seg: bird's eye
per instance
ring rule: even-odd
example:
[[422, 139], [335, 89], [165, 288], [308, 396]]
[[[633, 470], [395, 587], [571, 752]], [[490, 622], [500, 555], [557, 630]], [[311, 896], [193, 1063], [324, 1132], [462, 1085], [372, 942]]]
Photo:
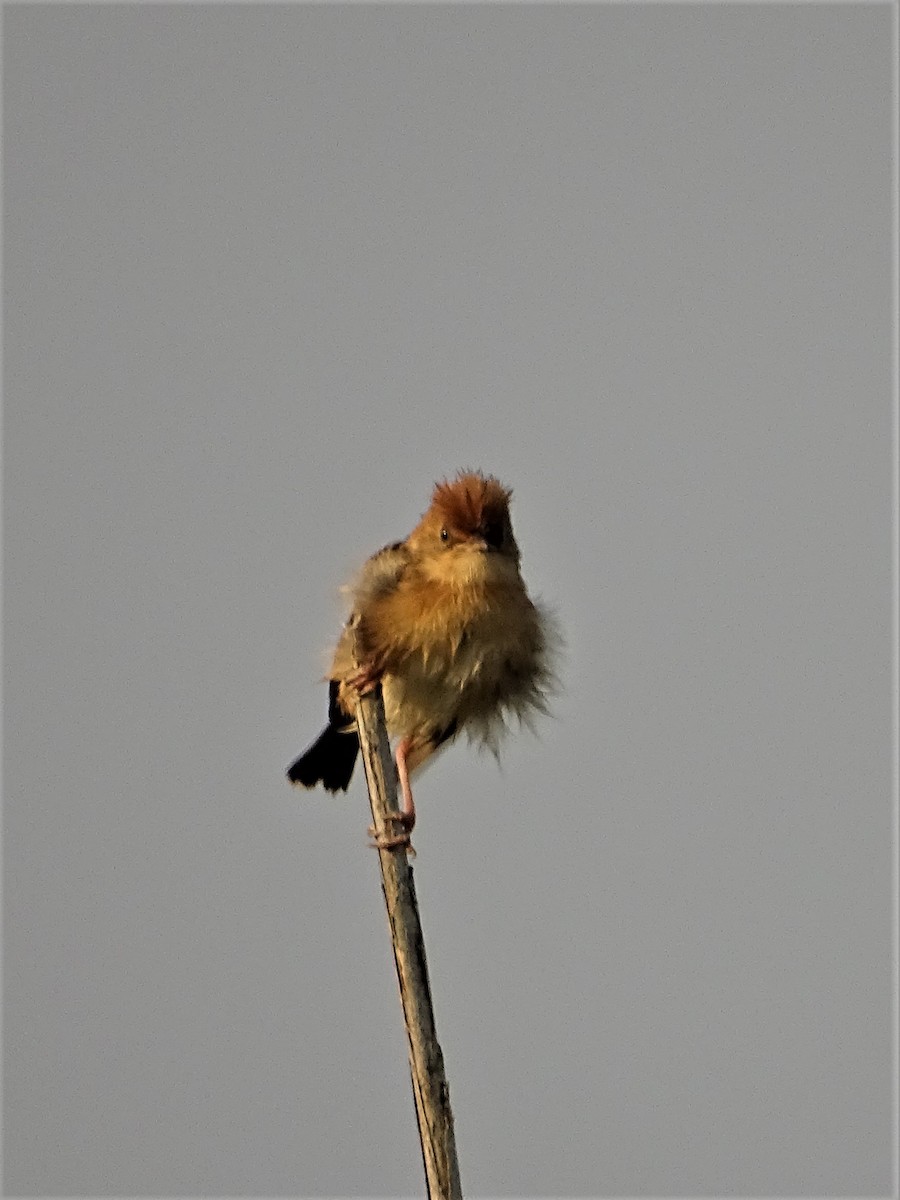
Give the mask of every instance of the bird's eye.
[[445, 528], [440, 529], [440, 537], [441, 541], [445, 543], [449, 541], [449, 531]]

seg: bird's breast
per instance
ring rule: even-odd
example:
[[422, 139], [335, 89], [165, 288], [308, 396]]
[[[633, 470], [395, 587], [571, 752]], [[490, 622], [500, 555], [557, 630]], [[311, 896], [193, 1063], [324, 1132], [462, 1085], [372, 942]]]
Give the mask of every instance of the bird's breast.
[[384, 691], [389, 727], [398, 733], [424, 727], [443, 729], [454, 723], [463, 726], [470, 718], [485, 719], [495, 712], [499, 718], [502, 708], [521, 680], [529, 675], [536, 644], [535, 610], [526, 597], [515, 594], [504, 597], [502, 593], [492, 597], [461, 597], [458, 601], [434, 606], [415, 624], [415, 636], [407, 641], [404, 655], [393, 663], [384, 677]]

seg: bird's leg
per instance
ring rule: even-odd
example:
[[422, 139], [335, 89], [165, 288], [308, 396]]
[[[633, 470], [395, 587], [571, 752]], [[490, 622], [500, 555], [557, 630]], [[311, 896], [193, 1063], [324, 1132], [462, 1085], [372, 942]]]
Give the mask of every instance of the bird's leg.
[[361, 666], [344, 680], [345, 687], [360, 696], [370, 693], [380, 682], [383, 672], [377, 669], [373, 664], [369, 663]]
[[407, 832], [411, 832], [415, 825], [416, 819], [416, 811], [410, 783], [407, 762], [407, 758], [412, 742], [412, 738], [404, 738], [398, 744], [396, 754], [396, 762], [401, 791], [401, 809], [394, 819], [398, 820]]
[[415, 803], [412, 795], [406, 758], [411, 746], [411, 738], [403, 738], [398, 745], [396, 753], [396, 763], [401, 792], [401, 809], [397, 812], [387, 812], [384, 819], [401, 825], [403, 833], [390, 837], [379, 837], [373, 827], [368, 830], [369, 834], [373, 839], [374, 848], [387, 849], [404, 845], [414, 855], [410, 842], [410, 834], [415, 825], [416, 819]]

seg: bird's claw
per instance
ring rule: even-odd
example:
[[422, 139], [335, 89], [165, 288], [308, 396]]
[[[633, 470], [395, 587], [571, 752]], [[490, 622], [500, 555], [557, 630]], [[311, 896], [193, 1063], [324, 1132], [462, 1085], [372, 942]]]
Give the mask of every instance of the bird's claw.
[[345, 686], [359, 697], [370, 693], [377, 687], [382, 675], [372, 665], [360, 667], [345, 679]]
[[416, 857], [416, 852], [411, 844], [410, 834], [415, 822], [415, 817], [403, 812], [387, 812], [384, 820], [399, 824], [403, 832], [395, 835], [379, 834], [374, 826], [368, 826], [367, 833], [371, 840], [370, 847], [381, 850], [393, 849], [403, 847], [411, 857]]

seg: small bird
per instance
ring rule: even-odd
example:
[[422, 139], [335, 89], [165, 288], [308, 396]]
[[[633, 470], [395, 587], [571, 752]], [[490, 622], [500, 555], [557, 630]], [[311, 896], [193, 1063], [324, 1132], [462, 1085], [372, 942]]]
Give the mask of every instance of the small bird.
[[338, 642], [330, 669], [328, 723], [318, 739], [287, 769], [290, 782], [310, 789], [320, 783], [330, 792], [348, 789], [359, 748], [355, 719], [357, 699], [381, 682], [389, 735], [397, 740], [395, 756], [402, 797], [399, 836], [375, 842], [380, 846], [407, 845], [417, 815], [409, 780], [437, 751], [465, 730], [470, 741], [496, 751], [510, 716], [530, 726], [533, 714], [547, 711], [547, 698], [554, 682], [552, 659], [557, 637], [552, 616], [530, 598], [520, 572], [520, 556], [508, 512], [511, 493], [493, 476], [467, 471], [435, 485], [429, 508], [406, 540], [390, 544], [369, 558], [348, 588], [352, 611]]

